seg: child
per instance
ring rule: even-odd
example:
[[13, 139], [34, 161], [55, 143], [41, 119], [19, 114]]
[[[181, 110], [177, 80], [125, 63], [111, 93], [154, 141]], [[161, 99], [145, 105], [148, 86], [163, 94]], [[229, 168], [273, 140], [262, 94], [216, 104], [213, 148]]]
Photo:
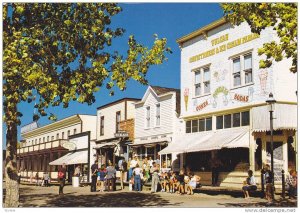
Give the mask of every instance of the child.
[[193, 195], [194, 193], [193, 191], [196, 187], [197, 183], [197, 179], [196, 175], [192, 175], [189, 179], [189, 181], [187, 185], [187, 194], [189, 195]]
[[169, 183], [170, 189], [170, 193], [175, 193], [175, 187], [177, 183], [176, 174], [172, 171], [170, 171], [170, 176]]
[[105, 165], [102, 165], [99, 172], [98, 171], [99, 175], [99, 178], [100, 192], [103, 192], [104, 190], [104, 185], [105, 179], [107, 172], [105, 167], [103, 166]]
[[160, 191], [165, 192], [169, 192], [169, 180], [170, 178], [169, 173], [165, 172], [162, 174], [162, 182], [161, 186], [162, 184], [162, 190]]
[[177, 178], [177, 179], [179, 183], [179, 189], [177, 193], [183, 195], [185, 194], [185, 189], [184, 189], [185, 187], [184, 176], [185, 178], [184, 171], [185, 170], [181, 169], [179, 174]]

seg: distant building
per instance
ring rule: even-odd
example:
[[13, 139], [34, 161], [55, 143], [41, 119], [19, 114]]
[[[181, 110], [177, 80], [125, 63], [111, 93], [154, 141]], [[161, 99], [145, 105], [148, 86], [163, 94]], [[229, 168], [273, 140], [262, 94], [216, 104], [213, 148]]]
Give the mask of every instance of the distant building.
[[77, 114], [63, 119], [41, 127], [28, 128], [26, 127], [26, 131], [22, 131], [21, 135], [24, 142], [22, 142], [20, 147], [17, 152], [18, 170], [21, 170], [22, 181], [30, 181], [30, 177], [35, 177], [37, 171], [40, 178], [44, 172], [49, 172], [52, 180], [57, 178], [58, 167], [65, 163], [67, 166], [68, 179], [71, 183], [71, 177], [73, 174], [75, 165], [80, 164], [86, 181], [89, 175], [89, 163], [90, 159], [89, 152], [90, 142], [96, 139], [96, 116]]

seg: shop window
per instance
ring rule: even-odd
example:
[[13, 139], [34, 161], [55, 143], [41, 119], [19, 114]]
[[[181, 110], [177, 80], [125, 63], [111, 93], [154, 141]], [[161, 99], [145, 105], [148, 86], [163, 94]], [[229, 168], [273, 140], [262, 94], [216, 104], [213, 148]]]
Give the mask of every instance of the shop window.
[[186, 121], [186, 133], [191, 133], [191, 121]]
[[248, 126], [249, 124], [250, 116], [250, 112], [248, 111], [240, 113], [242, 114], [242, 126]]
[[187, 153], [186, 156], [186, 167], [188, 167], [190, 168], [192, 172], [201, 171], [210, 171], [210, 167], [209, 163], [211, 158], [211, 152], [209, 151], [205, 152], [198, 153], [200, 152], [195, 152]]
[[212, 130], [212, 117], [208, 118], [206, 118], [206, 131], [208, 131]]
[[103, 136], [104, 134], [104, 116], [101, 116], [100, 119], [100, 136]]
[[233, 116], [233, 127], [239, 127], [240, 125], [240, 113], [234, 113]]
[[205, 131], [205, 119], [200, 119], [199, 122], [199, 132], [204, 131]]
[[198, 120], [192, 120], [192, 132], [198, 132]]
[[224, 128], [231, 128], [232, 123], [231, 120], [232, 117], [230, 113], [229, 115], [224, 115]]
[[223, 129], [223, 116], [217, 116], [216, 119], [216, 129]]
[[242, 172], [249, 170], [249, 149], [247, 148], [237, 148], [235, 149], [222, 149], [219, 151], [218, 152], [218, 156], [220, 160], [222, 163], [221, 171], [225, 172], [238, 171], [244, 171]]

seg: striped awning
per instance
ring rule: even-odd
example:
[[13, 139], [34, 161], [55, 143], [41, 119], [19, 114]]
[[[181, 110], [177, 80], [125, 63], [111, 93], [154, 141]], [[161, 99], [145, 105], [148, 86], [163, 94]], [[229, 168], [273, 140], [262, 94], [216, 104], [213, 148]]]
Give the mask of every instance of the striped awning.
[[250, 138], [249, 140], [250, 134], [249, 127], [240, 127], [238, 128], [234, 128], [207, 132], [186, 134], [185, 136], [177, 139], [173, 142], [167, 147], [159, 152], [159, 154], [179, 153], [192, 152], [207, 151], [216, 150], [224, 148], [250, 148]]
[[[273, 114], [274, 119], [273, 120], [273, 129], [276, 130], [296, 130], [297, 128], [297, 105], [285, 104], [275, 104], [275, 108]], [[270, 131], [270, 115], [269, 111], [268, 106], [259, 106], [261, 107], [256, 107], [252, 109], [252, 113], [253, 129], [254, 132], [263, 132]]]
[[84, 151], [78, 151], [70, 153], [68, 153], [65, 155], [49, 163], [49, 165], [61, 165], [65, 164], [66, 165], [83, 164], [87, 164], [88, 162], [88, 151], [86, 150], [82, 150]]

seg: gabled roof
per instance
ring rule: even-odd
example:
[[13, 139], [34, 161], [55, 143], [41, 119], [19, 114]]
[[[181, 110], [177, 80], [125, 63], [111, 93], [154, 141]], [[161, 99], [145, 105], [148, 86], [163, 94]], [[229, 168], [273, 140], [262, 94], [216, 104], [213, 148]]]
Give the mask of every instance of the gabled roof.
[[111, 106], [114, 105], [118, 104], [122, 102], [129, 101], [140, 101], [140, 99], [134, 98], [126, 98], [128, 97], [117, 100], [113, 102], [111, 102], [107, 104], [101, 106], [97, 108], [97, 110], [106, 108]]
[[157, 97], [162, 97], [160, 96], [168, 95], [174, 93], [176, 94], [176, 111], [178, 114], [179, 116], [180, 112], [180, 89], [171, 88], [156, 86], [152, 86], [150, 85], [147, 89], [141, 101], [136, 103], [137, 104], [145, 103], [146, 99], [150, 93], [150, 91], [153, 91]]

